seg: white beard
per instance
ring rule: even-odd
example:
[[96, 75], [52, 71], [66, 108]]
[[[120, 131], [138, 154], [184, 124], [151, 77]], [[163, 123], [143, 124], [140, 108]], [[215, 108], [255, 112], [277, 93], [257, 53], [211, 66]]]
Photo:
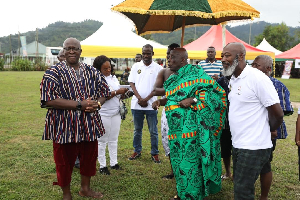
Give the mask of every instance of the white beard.
[[223, 66], [222, 75], [225, 76], [231, 76], [234, 72], [236, 68], [238, 65], [238, 59], [236, 58], [233, 62], [231, 66], [229, 66], [226, 70]]

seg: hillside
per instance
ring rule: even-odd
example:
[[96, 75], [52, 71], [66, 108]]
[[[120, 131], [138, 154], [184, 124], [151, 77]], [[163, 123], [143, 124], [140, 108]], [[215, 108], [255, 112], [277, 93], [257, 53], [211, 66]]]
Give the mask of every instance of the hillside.
[[[179, 30], [171, 33], [163, 34], [155, 34], [147, 35], [144, 37], [150, 38], [162, 44], [167, 45], [168, 45], [174, 42], [180, 44], [181, 34], [181, 30]], [[197, 27], [185, 28], [184, 44], [190, 43], [192, 41], [198, 38], [207, 31], [210, 27], [211, 26], [201, 26]], [[247, 25], [234, 26], [236, 27], [226, 26], [227, 30], [240, 39], [248, 43], [249, 43], [250, 24], [245, 24]], [[261, 34], [266, 26], [269, 25], [274, 26], [279, 24], [273, 24], [262, 21], [260, 22], [252, 23], [251, 26], [251, 42], [250, 40], [251, 45], [253, 45], [255, 36]], [[298, 28], [289, 27], [290, 29], [290, 35], [293, 36], [294, 32]]]
[[[63, 22], [59, 21], [52, 24], [50, 24], [46, 27], [38, 30], [39, 31], [31, 31], [24, 33], [19, 34], [23, 36], [26, 36], [26, 40], [27, 44], [28, 44], [34, 41], [36, 37], [36, 33], [38, 33], [38, 41], [46, 46], [61, 46], [66, 38], [70, 37], [74, 37], [78, 39], [78, 40], [82, 40], [93, 34], [97, 30], [101, 27], [102, 23], [98, 21], [92, 20], [84, 20], [86, 21], [75, 23], [71, 23]], [[4, 37], [0, 37], [1, 49], [3, 53], [10, 53], [9, 40], [9, 36]], [[18, 39], [19, 35], [15, 34], [16, 35], [11, 35], [12, 50], [18, 49]]]
[[[71, 23], [63, 22], [59, 21], [49, 25], [45, 28], [41, 29], [38, 29], [38, 41], [46, 46], [62, 46], [64, 40], [69, 37], [74, 37], [80, 40], [82, 40], [93, 34], [97, 30], [101, 27], [102, 23], [98, 21], [92, 20], [84, 20], [86, 21], [75, 23]], [[174, 43], [180, 43], [181, 34], [181, 30], [170, 33], [160, 34], [154, 34], [142, 36], [147, 39], [151, 39], [162, 44], [167, 45]], [[186, 28], [185, 32], [184, 43], [186, 44], [191, 42], [199, 37], [207, 31], [211, 26], [200, 26], [196, 27]], [[226, 27], [231, 33], [240, 39], [248, 43], [249, 41], [250, 23], [245, 25], [235, 26], [236, 27], [226, 26]], [[264, 28], [268, 25], [274, 26], [279, 24], [272, 24], [262, 21], [261, 22], [251, 23], [251, 45], [253, 45], [255, 41], [255, 37], [263, 32]], [[9, 36], [4, 37], [0, 37], [1, 49], [3, 53], [8, 53], [10, 48], [9, 45]], [[25, 35], [27, 40], [27, 44], [28, 44], [34, 41], [36, 36], [36, 31], [29, 31], [31, 32], [21, 33], [21, 35]], [[18, 49], [18, 35], [11, 35], [12, 50]], [[294, 32], [298, 28], [289, 27], [290, 35], [293, 36]]]

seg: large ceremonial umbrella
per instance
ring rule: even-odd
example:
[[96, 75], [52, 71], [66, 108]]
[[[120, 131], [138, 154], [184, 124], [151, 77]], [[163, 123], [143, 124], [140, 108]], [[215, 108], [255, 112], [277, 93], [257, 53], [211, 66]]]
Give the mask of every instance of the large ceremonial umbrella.
[[226, 21], [252, 19], [250, 18], [259, 17], [259, 12], [241, 0], [127, 0], [113, 7], [112, 10], [117, 11], [125, 15], [133, 21], [136, 27], [137, 34], [147, 34], [155, 32], [171, 32], [180, 28], [182, 28], [181, 46], [183, 45], [184, 30], [185, 26], [202, 25], [216, 25]]

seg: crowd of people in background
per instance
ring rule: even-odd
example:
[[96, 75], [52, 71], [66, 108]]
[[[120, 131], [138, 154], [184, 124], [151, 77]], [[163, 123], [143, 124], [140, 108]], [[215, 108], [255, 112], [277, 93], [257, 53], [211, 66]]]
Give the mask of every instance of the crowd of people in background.
[[[74, 166], [80, 169], [81, 181], [79, 195], [83, 197], [102, 198], [102, 193], [91, 189], [90, 184], [91, 176], [95, 176], [98, 170], [101, 175], [110, 175], [112, 170], [122, 169], [118, 162], [118, 137], [121, 130], [120, 100], [126, 98], [125, 93], [130, 89], [120, 86], [120, 81], [130, 86], [134, 93], [130, 106], [134, 124], [133, 137], [133, 153], [127, 158], [132, 162], [142, 156], [142, 140], [144, 120], [146, 116], [151, 146], [149, 159], [156, 163], [161, 163], [159, 156], [158, 108], [162, 105], [161, 124], [162, 143], [166, 156], [170, 158], [171, 172], [161, 178], [165, 179], [175, 179], [176, 183], [173, 199], [203, 199], [221, 190], [222, 180], [232, 180], [234, 184], [234, 200], [253, 200], [255, 196], [255, 183], [260, 175], [261, 189], [260, 200], [267, 200], [272, 181], [271, 163], [277, 139], [285, 139], [288, 135], [283, 117], [293, 114], [289, 92], [285, 85], [271, 76], [273, 71], [273, 64], [271, 56], [261, 55], [256, 57], [251, 66], [246, 64], [246, 50], [242, 43], [229, 43], [223, 49], [220, 60], [216, 60], [216, 49], [211, 45], [207, 50], [207, 58], [193, 65], [188, 63], [188, 52], [175, 43], [168, 45], [165, 66], [162, 59], [153, 60], [155, 50], [148, 43], [143, 46], [140, 54], [136, 54], [134, 66], [124, 70], [120, 80], [114, 75], [111, 59], [103, 55], [96, 57], [92, 66], [79, 61], [82, 50], [79, 40], [69, 37], [63, 44], [63, 48], [57, 57], [59, 62], [45, 72], [40, 85], [41, 107], [47, 109], [43, 139], [53, 141], [54, 158], [56, 166], [57, 180], [54, 184], [61, 187], [64, 199], [72, 199], [70, 188], [72, 171]], [[298, 111], [295, 141], [300, 153], [300, 112]], [[108, 167], [106, 160], [106, 146], [108, 149], [110, 162]], [[222, 159], [226, 173], [222, 174]], [[96, 170], [97, 159], [100, 167]], [[233, 170], [231, 173], [231, 161]]]

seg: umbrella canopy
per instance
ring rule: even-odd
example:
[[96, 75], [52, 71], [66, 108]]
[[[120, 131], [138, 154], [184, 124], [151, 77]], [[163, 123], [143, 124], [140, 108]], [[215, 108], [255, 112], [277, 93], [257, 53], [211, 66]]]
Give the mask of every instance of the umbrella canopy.
[[188, 1], [184, 0], [126, 0], [111, 9], [122, 13], [132, 20], [135, 24], [136, 28], [138, 34], [148, 34], [154, 32], [170, 32], [178, 29], [181, 27], [183, 28], [182, 39], [183, 41], [184, 29], [185, 26], [200, 25], [206, 24], [215, 25], [228, 21], [250, 19], [255, 17], [259, 17], [259, 12], [241, 0], [192, 0]]

